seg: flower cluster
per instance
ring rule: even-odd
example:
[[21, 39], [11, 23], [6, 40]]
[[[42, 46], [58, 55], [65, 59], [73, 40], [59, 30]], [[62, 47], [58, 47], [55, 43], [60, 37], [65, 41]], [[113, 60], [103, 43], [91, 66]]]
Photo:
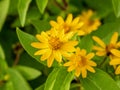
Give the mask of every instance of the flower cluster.
[[[37, 34], [36, 37], [38, 40], [38, 42], [33, 42], [31, 43], [32, 47], [36, 48], [39, 50], [35, 52], [34, 55], [38, 55], [42, 56], [40, 58], [41, 61], [47, 61], [47, 66], [50, 67], [51, 67], [55, 59], [58, 63], [62, 63], [63, 66], [67, 66], [69, 72], [74, 70], [77, 77], [81, 74], [84, 79], [87, 75], [87, 70], [94, 73], [95, 71], [93, 67], [97, 65], [92, 59], [94, 57], [94, 53], [86, 53], [88, 52], [84, 49], [79, 49], [81, 48], [76, 45], [78, 45], [78, 41], [77, 40], [73, 40], [72, 37], [77, 33], [78, 36], [84, 35], [88, 34], [97, 29], [100, 24], [100, 23], [99, 19], [91, 19], [93, 13], [90, 9], [87, 13], [83, 12], [83, 14], [74, 18], [72, 14], [69, 14], [65, 20], [60, 16], [57, 17], [57, 21], [50, 20], [51, 29], [49, 31], [45, 32], [41, 32], [41, 34]], [[63, 59], [64, 58], [66, 59]]]
[[113, 66], [115, 69], [115, 74], [120, 74], [120, 49], [119, 51], [120, 47], [120, 41], [118, 41], [118, 32], [114, 32], [114, 34], [113, 34], [109, 44], [106, 45], [101, 39], [95, 36], [93, 36], [93, 40], [99, 44], [99, 46], [94, 46], [93, 49], [97, 51], [96, 54], [96, 55], [101, 56], [109, 56], [110, 60], [110, 65], [114, 65]]

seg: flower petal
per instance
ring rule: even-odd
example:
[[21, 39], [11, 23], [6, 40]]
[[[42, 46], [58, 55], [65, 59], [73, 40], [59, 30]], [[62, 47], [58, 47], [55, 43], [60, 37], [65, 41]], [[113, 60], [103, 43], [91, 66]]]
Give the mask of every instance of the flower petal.
[[[45, 36], [37, 34], [36, 37], [40, 42], [47, 42], [48, 40]], [[41, 34], [42, 34], [42, 33], [41, 32]]]
[[57, 22], [60, 24], [64, 23], [64, 21], [62, 17], [60, 16], [57, 17]]
[[110, 65], [116, 65], [120, 64], [120, 58], [115, 58], [117, 59], [113, 59], [110, 61]]
[[66, 24], [70, 24], [71, 23], [73, 18], [72, 14], [70, 14], [67, 16], [66, 23]]
[[80, 68], [76, 68], [75, 72], [75, 76], [79, 77], [81, 72]]
[[93, 58], [95, 54], [93, 53], [90, 53], [86, 56], [89, 60]]
[[72, 25], [73, 26], [77, 25], [80, 19], [79, 17], [76, 17], [72, 22], [71, 26]]
[[94, 41], [98, 43], [101, 47], [105, 48], [106, 46], [104, 42], [99, 38], [95, 36], [92, 37]]
[[66, 51], [60, 51], [63, 56], [66, 57], [70, 57], [71, 55], [71, 53], [69, 53]]
[[104, 51], [100, 51], [96, 52], [96, 55], [101, 56], [105, 56], [106, 54], [106, 52]]
[[41, 49], [43, 50], [38, 50], [38, 51], [33, 54], [35, 55], [41, 55], [48, 51], [48, 49]]
[[113, 49], [109, 51], [114, 55], [118, 57], [120, 57], [120, 51], [116, 49]]
[[49, 49], [45, 52], [47, 53], [44, 53], [41, 57], [42, 62], [43, 61], [51, 57], [49, 56], [52, 54], [52, 50]]
[[85, 31], [81, 30], [78, 30], [78, 35], [81, 36], [85, 35], [86, 34]]
[[68, 68], [68, 72], [73, 71], [76, 67], [73, 65], [72, 65]]
[[116, 43], [118, 39], [118, 32], [114, 32], [114, 33], [111, 39], [110, 44], [116, 44]]
[[120, 64], [116, 69], [115, 74], [120, 74]]
[[55, 55], [51, 54], [47, 61], [47, 62], [48, 67], [51, 67], [53, 63], [54, 59], [54, 56]]
[[93, 66], [97, 66], [97, 64], [95, 62], [91, 61], [90, 62], [89, 60], [88, 65]]
[[71, 66], [73, 63], [69, 61], [70, 62], [67, 62], [63, 65], [66, 66]]
[[64, 44], [61, 48], [61, 50], [68, 52], [74, 52], [76, 49], [72, 46], [67, 46], [67, 43], [65, 46]]
[[75, 27], [74, 25], [74, 29], [80, 29], [84, 24], [85, 23], [82, 22], [78, 23]]
[[50, 25], [53, 27], [58, 28], [59, 27], [58, 23], [57, 23], [54, 21], [50, 21]]
[[93, 50], [101, 51], [105, 51], [105, 49], [97, 46], [93, 46]]
[[48, 44], [36, 42], [32, 42], [34, 43], [31, 43], [31, 46], [39, 49], [48, 48]]
[[87, 74], [87, 72], [85, 68], [80, 69], [82, 70], [82, 77], [85, 78], [86, 78]]
[[87, 70], [93, 73], [95, 73], [94, 67], [93, 69], [91, 66], [86, 66]]
[[62, 56], [60, 52], [61, 51], [53, 51], [54, 57], [58, 62], [62, 62]]

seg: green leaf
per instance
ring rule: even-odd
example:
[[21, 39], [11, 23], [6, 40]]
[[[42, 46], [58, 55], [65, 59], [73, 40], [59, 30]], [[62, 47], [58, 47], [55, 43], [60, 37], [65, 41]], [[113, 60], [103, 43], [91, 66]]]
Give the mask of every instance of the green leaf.
[[1, 30], [6, 18], [9, 7], [10, 0], [1, 0], [0, 3], [0, 30]]
[[97, 11], [98, 16], [102, 18], [102, 17], [106, 17], [109, 13], [113, 11], [112, 6], [111, 0], [91, 0], [93, 1], [89, 0], [83, 0], [87, 3], [87, 7], [88, 5], [91, 9], [95, 10], [96, 13]]
[[90, 35], [86, 35], [88, 36], [83, 37], [80, 42], [79, 45], [81, 49], [86, 49], [88, 51], [86, 52], [91, 52], [93, 44], [93, 43], [92, 39]]
[[5, 86], [5, 90], [14, 90], [13, 84], [12, 81], [8, 81]]
[[42, 31], [45, 31], [50, 30], [50, 24], [46, 21], [34, 20], [32, 20], [31, 23], [36, 29], [38, 34], [39, 33]]
[[120, 90], [120, 89], [117, 85], [115, 81], [106, 73], [101, 70], [97, 69], [96, 68], [96, 72], [94, 73], [89, 73], [87, 77], [88, 78], [82, 79], [84, 78], [80, 78], [80, 80], [82, 84], [85, 89], [86, 90]]
[[70, 84], [74, 76], [74, 73], [72, 72], [66, 72], [68, 71], [64, 68], [55, 68], [50, 74], [47, 79], [46, 81], [44, 90], [69, 90], [70, 88]]
[[120, 17], [120, 0], [112, 0], [112, 1], [114, 12], [116, 16], [116, 17]]
[[13, 84], [10, 80], [8, 81], [2, 85], [0, 86], [0, 90], [15, 90], [13, 86]]
[[37, 49], [33, 48], [31, 45], [31, 43], [36, 41], [36, 38], [33, 36], [22, 31], [18, 28], [16, 29], [18, 37], [20, 41], [20, 42], [25, 50], [27, 51], [27, 53], [38, 61], [43, 64], [45, 64], [45, 62], [40, 61], [40, 57], [39, 56], [35, 56], [34, 53], [35, 53]]
[[24, 78], [28, 80], [31, 80], [36, 78], [41, 75], [41, 72], [33, 68], [24, 66], [18, 66], [14, 67], [21, 73], [21, 76], [22, 74]]
[[48, 1], [49, 0], [36, 0], [37, 5], [41, 13], [44, 13], [44, 11], [47, 5]]
[[18, 11], [20, 20], [22, 27], [24, 26], [26, 18], [28, 8], [30, 4], [31, 0], [19, 0], [18, 5]]
[[5, 60], [5, 56], [2, 48], [0, 44], [0, 58], [4, 60]]
[[31, 88], [25, 80], [17, 70], [10, 68], [9, 67], [8, 72], [10, 76], [10, 80], [12, 81], [14, 88], [14, 90], [33, 90]]
[[36, 90], [44, 90], [45, 84], [42, 85], [35, 89]]

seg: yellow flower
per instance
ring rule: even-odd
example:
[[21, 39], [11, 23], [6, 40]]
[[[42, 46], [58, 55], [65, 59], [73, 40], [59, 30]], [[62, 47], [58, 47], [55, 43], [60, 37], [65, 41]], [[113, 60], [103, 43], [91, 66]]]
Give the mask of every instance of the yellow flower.
[[53, 20], [50, 21], [50, 25], [58, 30], [63, 30], [64, 28], [65, 34], [66, 34], [70, 32], [73, 32], [73, 34], [77, 32], [82, 33], [80, 34], [85, 33], [79, 29], [81, 28], [83, 24], [84, 23], [79, 21], [79, 19], [81, 18], [77, 17], [73, 19], [73, 15], [71, 14], [69, 14], [66, 19], [64, 22], [64, 19], [60, 16], [57, 17], [57, 21], [53, 21]]
[[67, 57], [70, 55], [68, 54], [75, 51], [74, 45], [75, 46], [76, 46], [78, 42], [76, 41], [70, 41], [69, 39], [71, 35], [65, 35], [63, 30], [60, 32], [59, 33], [56, 29], [52, 29], [50, 34], [49, 35], [45, 32], [43, 32], [40, 34], [36, 35], [36, 38], [40, 41], [38, 42], [34, 42], [30, 44], [35, 48], [40, 49], [33, 55], [42, 55], [41, 57], [41, 61], [47, 60], [47, 63], [48, 67], [51, 67], [53, 63], [54, 59], [60, 63], [61, 61], [62, 63], [62, 56]]
[[96, 53], [96, 55], [101, 56], [105, 56], [106, 55], [110, 56], [114, 55], [119, 57], [120, 55], [120, 51], [116, 49], [119, 49], [120, 47], [120, 42], [116, 42], [118, 41], [118, 33], [117, 32], [113, 32], [115, 33], [113, 34], [109, 44], [107, 45], [99, 38], [95, 36], [93, 36], [93, 40], [99, 44], [100, 46], [101, 47], [97, 46], [93, 46], [93, 50], [94, 50], [98, 51]]
[[110, 64], [111, 66], [112, 64], [115, 70], [115, 74], [117, 75], [120, 74], [120, 55], [119, 57], [113, 56], [115, 57], [111, 59]]
[[69, 72], [75, 70], [75, 76], [78, 76], [76, 77], [80, 76], [81, 73], [82, 75], [82, 77], [85, 78], [87, 77], [87, 70], [91, 72], [95, 73], [94, 67], [93, 69], [92, 66], [96, 66], [96, 63], [91, 60], [94, 56], [94, 53], [92, 53], [86, 54], [86, 50], [82, 49], [81, 51], [80, 48], [77, 48], [75, 54], [71, 55], [71, 57], [67, 59], [70, 60], [63, 65], [65, 66], [69, 66], [68, 71]]
[[[85, 35], [91, 33], [93, 31], [97, 30], [97, 29], [101, 24], [100, 20], [98, 19], [91, 19], [94, 13], [92, 10], [87, 10], [89, 11], [85, 12], [86, 11], [82, 12], [82, 15], [80, 15], [80, 21], [84, 23], [84, 24], [81, 28], [82, 31], [84, 31], [83, 35]], [[79, 34], [78, 33], [78, 35], [79, 35]], [[80, 35], [81, 35], [81, 34], [80, 33]]]

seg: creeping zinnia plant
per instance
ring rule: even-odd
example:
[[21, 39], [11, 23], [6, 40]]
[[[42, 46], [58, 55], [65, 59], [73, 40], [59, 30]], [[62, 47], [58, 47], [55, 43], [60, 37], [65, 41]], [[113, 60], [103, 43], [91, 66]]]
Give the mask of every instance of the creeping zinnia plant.
[[120, 90], [120, 0], [0, 0], [0, 90]]

